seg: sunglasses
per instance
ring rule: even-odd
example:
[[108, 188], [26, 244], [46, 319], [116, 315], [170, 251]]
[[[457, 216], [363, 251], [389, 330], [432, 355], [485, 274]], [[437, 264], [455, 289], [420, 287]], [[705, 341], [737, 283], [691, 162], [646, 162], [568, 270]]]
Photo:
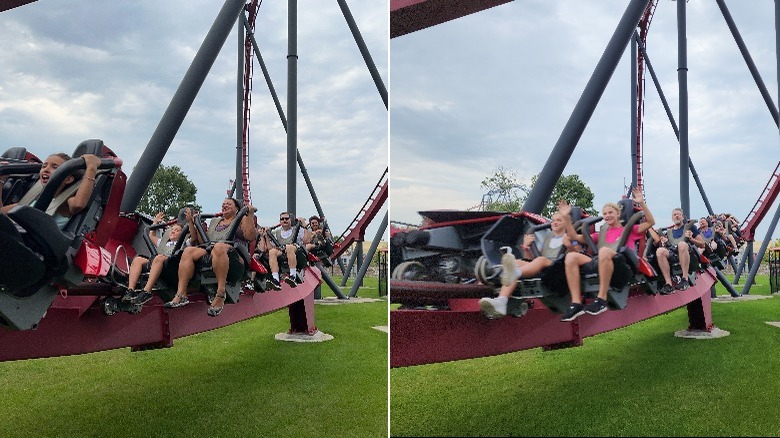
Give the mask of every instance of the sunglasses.
[[288, 217], [280, 217], [280, 221], [285, 220], [290, 220], [290, 218]]

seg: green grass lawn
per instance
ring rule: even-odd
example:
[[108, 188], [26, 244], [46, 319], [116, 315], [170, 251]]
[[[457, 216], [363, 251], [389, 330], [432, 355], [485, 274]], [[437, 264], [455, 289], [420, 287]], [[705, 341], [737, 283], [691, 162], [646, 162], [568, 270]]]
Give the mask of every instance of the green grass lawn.
[[67, 357], [0, 363], [0, 395], [0, 437], [30, 436], [194, 436], [245, 437], [276, 436], [303, 437], [387, 437], [387, 334], [371, 327], [387, 325], [387, 301], [334, 305], [315, 305], [316, 326], [323, 332], [334, 336], [334, 340], [318, 343], [277, 342], [273, 336], [290, 328], [286, 309], [213, 331], [175, 340], [173, 348], [140, 352], [124, 349]]
[[[712, 303], [713, 322], [718, 327], [731, 333], [728, 337], [708, 340], [675, 338], [674, 332], [688, 328], [687, 311], [683, 308], [622, 329], [585, 339], [582, 347], [544, 352], [540, 348], [493, 357], [395, 369], [391, 369], [391, 436], [776, 436], [780, 435], [780, 420], [776, 414], [780, 406], [780, 328], [768, 325], [766, 321], [780, 321], [780, 297], [759, 300]], [[769, 295], [768, 276], [757, 276], [750, 295]], [[728, 295], [719, 284], [718, 295]]]

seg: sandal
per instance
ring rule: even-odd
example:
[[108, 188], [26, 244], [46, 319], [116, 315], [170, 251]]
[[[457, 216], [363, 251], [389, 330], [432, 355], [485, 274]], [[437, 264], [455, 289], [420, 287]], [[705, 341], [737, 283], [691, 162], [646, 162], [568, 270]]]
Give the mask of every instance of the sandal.
[[171, 301], [164, 304], [163, 307], [168, 308], [179, 308], [184, 306], [188, 304], [189, 302], [188, 298], [185, 296], [177, 293], [174, 298], [178, 297], [180, 301], [176, 302], [172, 300]]
[[207, 311], [208, 316], [212, 317], [216, 317], [220, 314], [224, 307], [224, 301], [226, 297], [226, 293], [218, 293], [215, 295], [215, 299], [218, 298], [222, 298], [223, 300], [223, 305], [218, 307], [209, 306], [208, 310]]

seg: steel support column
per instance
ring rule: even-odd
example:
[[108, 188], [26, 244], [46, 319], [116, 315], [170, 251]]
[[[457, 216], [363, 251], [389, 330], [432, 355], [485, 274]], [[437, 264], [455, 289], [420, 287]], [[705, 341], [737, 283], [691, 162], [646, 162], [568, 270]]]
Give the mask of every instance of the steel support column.
[[379, 243], [386, 230], [388, 222], [388, 212], [385, 216], [379, 227], [366, 256], [360, 266], [360, 269], [349, 293], [349, 297], [356, 297], [358, 289], [362, 284], [363, 280], [368, 268], [370, 265]]
[[287, 211], [297, 218], [296, 201], [297, 175], [297, 66], [297, 0], [288, 0], [288, 56], [287, 54], [288, 68], [287, 123]]
[[244, 0], [226, 0], [183, 78], [170, 103], [132, 173], [128, 179], [121, 206], [121, 211], [130, 212], [135, 210], [148, 187], [152, 177], [162, 161], [207, 75], [233, 27], [234, 23], [244, 8]]
[[678, 72], [679, 94], [679, 128], [680, 132], [679, 141], [680, 156], [679, 161], [680, 191], [680, 205], [686, 217], [690, 217], [689, 183], [688, 172], [689, 153], [688, 130], [688, 116], [687, 55], [686, 16], [686, 1], [677, 1], [678, 46]]
[[536, 213], [540, 213], [549, 198], [556, 183], [562, 174], [608, 83], [621, 58], [626, 46], [631, 40], [634, 30], [650, 0], [631, 0], [598, 63], [539, 176], [537, 182], [530, 192], [521, 210]]

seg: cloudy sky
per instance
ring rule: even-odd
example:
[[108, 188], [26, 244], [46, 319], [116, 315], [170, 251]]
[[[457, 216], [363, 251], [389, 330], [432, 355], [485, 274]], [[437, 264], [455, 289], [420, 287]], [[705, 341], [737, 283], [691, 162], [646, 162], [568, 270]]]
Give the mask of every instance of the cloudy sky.
[[[524, 0], [513, 2], [391, 40], [391, 220], [419, 224], [417, 211], [431, 209], [466, 209], [479, 203], [485, 191], [479, 184], [499, 166], [515, 170], [520, 180], [526, 182], [542, 169], [625, 9], [626, 1], [608, 0], [585, 2], [554, 0]], [[715, 1], [691, 1], [687, 3], [688, 30], [689, 149], [691, 157], [715, 212], [732, 212], [742, 221], [752, 208], [780, 159], [777, 128], [744, 62]], [[563, 174], [577, 174], [594, 191], [596, 208], [621, 196], [624, 182], [631, 184], [630, 140], [630, 50], [624, 55]], [[673, 207], [680, 206], [679, 173], [679, 145], [648, 74], [644, 135], [644, 177], [648, 202], [660, 225], [668, 225]], [[727, 1], [730, 11], [774, 101], [778, 101], [775, 51], [774, 4], [771, 0]], [[659, 0], [646, 42], [649, 56], [678, 124], [677, 39], [677, 3]], [[707, 212], [692, 177], [689, 181], [692, 216], [701, 216]], [[763, 239], [776, 209], [775, 205], [757, 232], [757, 239]]]
[[[99, 137], [124, 160], [124, 171], [129, 177], [224, 1], [208, 0], [144, 0], [122, 1], [88, 0], [41, 0], [0, 14], [0, 134], [0, 150], [21, 145], [42, 158], [59, 151], [71, 153], [82, 140]], [[298, 2], [298, 147], [333, 232], [341, 234], [359, 211], [388, 165], [387, 111], [336, 1], [328, 2]], [[179, 165], [198, 188], [197, 202], [210, 212], [218, 211], [235, 171], [237, 37], [233, 30], [166, 155], [163, 165]], [[278, 213], [286, 209], [286, 134], [255, 59], [249, 161], [252, 201], [260, 210], [260, 223], [277, 224]], [[258, 42], [282, 105], [286, 107], [287, 85], [287, 1], [267, 1], [262, 3], [256, 25]], [[347, 1], [386, 86], [388, 74], [388, 8], [369, 1]], [[297, 213], [306, 217], [317, 212], [300, 173], [297, 186]], [[367, 239], [373, 239], [386, 207], [367, 231]]]

